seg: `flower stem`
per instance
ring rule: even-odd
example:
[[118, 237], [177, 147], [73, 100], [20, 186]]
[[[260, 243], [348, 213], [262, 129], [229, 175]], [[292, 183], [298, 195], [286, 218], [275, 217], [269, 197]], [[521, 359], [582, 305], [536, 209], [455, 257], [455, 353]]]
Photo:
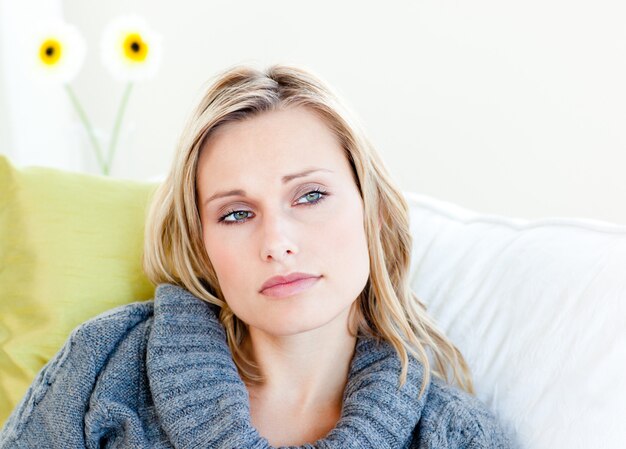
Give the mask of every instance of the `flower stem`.
[[93, 129], [77, 97], [72, 89], [69, 84], [64, 84], [65, 88], [80, 119], [88, 135], [97, 158], [102, 172], [107, 174], [108, 170], [105, 162], [103, 159], [98, 141], [93, 131]]
[[133, 82], [128, 82], [123, 95], [122, 100], [119, 107], [111, 137], [108, 153], [109, 157], [107, 165], [107, 168], [110, 169], [115, 151], [116, 147], [123, 115], [127, 105], [129, 96], [133, 86]]

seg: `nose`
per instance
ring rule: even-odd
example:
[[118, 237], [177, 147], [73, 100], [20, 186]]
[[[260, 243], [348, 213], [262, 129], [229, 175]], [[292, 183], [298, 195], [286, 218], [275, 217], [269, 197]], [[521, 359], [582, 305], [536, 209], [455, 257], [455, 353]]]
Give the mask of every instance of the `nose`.
[[276, 261], [284, 261], [288, 255], [293, 255], [298, 253], [298, 249], [293, 239], [289, 237], [287, 222], [289, 220], [277, 213], [272, 216], [265, 216], [263, 219], [263, 227], [262, 231], [263, 239], [261, 253], [261, 257], [263, 261], [275, 260]]

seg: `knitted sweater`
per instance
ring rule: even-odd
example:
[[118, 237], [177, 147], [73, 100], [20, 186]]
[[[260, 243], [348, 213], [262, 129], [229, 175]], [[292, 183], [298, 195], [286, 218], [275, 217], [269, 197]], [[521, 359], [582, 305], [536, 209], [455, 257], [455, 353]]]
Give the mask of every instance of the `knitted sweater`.
[[[218, 308], [199, 299], [183, 288], [168, 283], [157, 286], [154, 299], [117, 307], [97, 316], [74, 329], [64, 346], [39, 372], [26, 394], [8, 419], [0, 435], [0, 448], [162, 448], [269, 449], [271, 444], [252, 426], [248, 392], [234, 364], [223, 327], [218, 318]], [[407, 384], [397, 389], [401, 364], [391, 344], [358, 336], [343, 399], [341, 417], [335, 428], [322, 439], [299, 447], [304, 448], [346, 449], [509, 448], [511, 444], [495, 417], [478, 399], [433, 377], [424, 395], [417, 400], [423, 373], [422, 364], [410, 356]]]

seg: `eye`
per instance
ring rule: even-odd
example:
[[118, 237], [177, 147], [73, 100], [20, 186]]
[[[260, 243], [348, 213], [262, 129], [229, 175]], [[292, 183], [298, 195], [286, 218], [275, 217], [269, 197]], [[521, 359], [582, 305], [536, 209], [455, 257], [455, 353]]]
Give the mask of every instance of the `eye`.
[[[218, 223], [227, 225], [238, 224], [242, 224], [247, 221], [246, 217], [240, 215], [246, 214], [251, 212], [244, 210], [231, 210], [224, 215], [219, 218]], [[317, 204], [324, 200], [329, 194], [321, 188], [316, 187], [312, 190], [301, 196], [299, 199], [307, 198], [311, 200], [304, 202], [298, 202], [297, 204], [308, 206], [312, 206]], [[235, 218], [235, 220], [226, 220], [227, 216], [228, 217], [232, 215], [241, 217], [240, 219]]]
[[326, 194], [325, 192], [321, 191], [322, 190], [317, 188], [300, 197], [303, 198], [311, 198], [311, 195], [313, 195], [313, 199], [304, 203], [300, 203], [298, 204], [312, 205], [317, 203], [323, 199], [325, 198]]

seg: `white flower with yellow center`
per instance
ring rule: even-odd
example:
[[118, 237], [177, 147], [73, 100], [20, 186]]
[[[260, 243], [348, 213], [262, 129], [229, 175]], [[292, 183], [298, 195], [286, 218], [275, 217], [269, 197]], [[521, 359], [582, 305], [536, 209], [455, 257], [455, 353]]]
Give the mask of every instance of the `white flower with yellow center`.
[[69, 83], [78, 73], [84, 62], [86, 50], [86, 44], [78, 29], [72, 25], [59, 21], [52, 21], [35, 26], [31, 36], [29, 56], [30, 64], [30, 74], [38, 81], [44, 83]]
[[103, 33], [101, 43], [101, 50], [102, 62], [116, 80], [130, 82], [141, 81], [153, 77], [158, 70], [161, 60], [162, 41], [161, 36], [153, 31], [142, 17], [133, 15], [119, 17], [108, 24]]

